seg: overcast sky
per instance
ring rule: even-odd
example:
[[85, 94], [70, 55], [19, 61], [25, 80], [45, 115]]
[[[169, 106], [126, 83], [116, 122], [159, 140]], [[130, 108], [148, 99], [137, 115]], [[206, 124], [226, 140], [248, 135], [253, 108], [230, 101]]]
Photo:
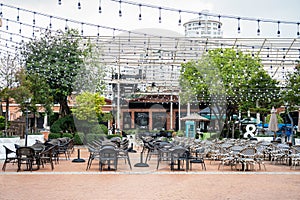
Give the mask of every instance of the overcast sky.
[[[81, 6], [80, 10], [77, 8], [78, 0], [61, 0], [62, 4], [58, 6], [58, 0], [49, 0], [45, 1], [35, 0], [2, 0], [3, 5], [10, 5], [46, 14], [93, 24], [119, 29], [131, 30], [143, 28], [160, 28], [169, 29], [184, 34], [184, 26], [178, 26], [179, 12], [161, 11], [162, 23], [158, 23], [159, 9], [141, 7], [142, 20], [138, 20], [139, 10], [139, 6], [129, 5], [123, 2], [121, 5], [122, 17], [119, 17], [119, 11], [120, 3], [109, 0], [80, 0]], [[261, 19], [269, 19], [277, 21], [287, 21], [300, 22], [300, 0], [250, 0], [246, 1], [240, 0], [131, 0], [141, 4], [146, 4], [183, 10], [187, 10], [197, 12], [208, 10], [214, 14], [227, 15], [239, 17], [243, 18], [247, 17]], [[238, 19], [233, 19], [229, 20], [221, 17], [220, 21], [223, 23], [222, 31], [223, 30], [224, 37], [256, 37], [257, 22], [248, 22], [241, 19], [241, 33], [237, 34]], [[277, 24], [269, 23], [260, 23], [261, 34], [259, 37], [277, 37]], [[297, 29], [297, 25], [286, 25], [282, 23], [280, 26], [281, 37], [296, 37]], [[17, 9], [9, 9], [3, 6], [3, 18], [16, 20], [17, 13]], [[49, 23], [50, 19], [36, 14], [36, 22], [37, 26], [47, 27]], [[26, 23], [27, 22], [32, 24], [33, 14], [22, 12], [20, 10], [20, 22]], [[181, 12], [182, 24], [190, 19], [197, 18], [198, 15]], [[54, 29], [64, 25], [65, 21], [52, 19], [52, 25]], [[84, 24], [83, 28], [85, 32], [90, 32], [92, 36], [97, 29], [94, 27], [89, 27]], [[109, 29], [100, 29], [101, 35], [111, 35], [112, 31]], [[69, 23], [69, 26], [81, 29], [81, 24], [73, 24]], [[102, 14], [98, 13], [99, 2], [101, 2]], [[2, 28], [5, 28], [6, 23], [4, 20]], [[9, 23], [11, 32], [13, 25]]]

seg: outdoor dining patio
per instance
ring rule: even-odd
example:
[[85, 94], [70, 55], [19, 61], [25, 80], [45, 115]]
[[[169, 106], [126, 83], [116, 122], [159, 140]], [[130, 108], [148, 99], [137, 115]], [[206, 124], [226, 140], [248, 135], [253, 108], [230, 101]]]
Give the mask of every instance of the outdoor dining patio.
[[[131, 145], [127, 138], [115, 138], [112, 140], [105, 139], [105, 141], [94, 141], [86, 145], [70, 148], [71, 145], [65, 145], [65, 150], [63, 150], [56, 145], [51, 146], [49, 145], [57, 140], [49, 141], [44, 144], [38, 143], [25, 149], [33, 149], [33, 156], [19, 158], [12, 149], [7, 160], [1, 160], [0, 163], [3, 167], [1, 173], [17, 172], [22, 174], [26, 171], [30, 171], [30, 173], [43, 172], [57, 172], [62, 171], [66, 172], [103, 173], [191, 173], [203, 173], [207, 172], [222, 173], [226, 172], [251, 173], [278, 172], [296, 172], [300, 170], [300, 147], [297, 145], [291, 146], [281, 143], [239, 139], [213, 140], [197, 140], [189, 138], [184, 138], [176, 137], [169, 141], [164, 138], [153, 138], [144, 134], [140, 134], [135, 140], [135, 145]], [[83, 161], [80, 162], [71, 162], [79, 158]], [[48, 144], [50, 148], [43, 146]]]

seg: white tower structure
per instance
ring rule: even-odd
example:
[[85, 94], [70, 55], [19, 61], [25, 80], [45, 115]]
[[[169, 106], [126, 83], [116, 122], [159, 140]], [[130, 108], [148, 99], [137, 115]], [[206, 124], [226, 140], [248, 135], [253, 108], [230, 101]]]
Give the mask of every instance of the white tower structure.
[[219, 21], [211, 19], [212, 18], [207, 15], [208, 13], [208, 11], [207, 10], [203, 11], [201, 16], [198, 17], [200, 18], [193, 19], [183, 24], [183, 25], [185, 28], [185, 36], [188, 37], [192, 37], [211, 38], [222, 38], [223, 36], [223, 32], [221, 31], [222, 23]]

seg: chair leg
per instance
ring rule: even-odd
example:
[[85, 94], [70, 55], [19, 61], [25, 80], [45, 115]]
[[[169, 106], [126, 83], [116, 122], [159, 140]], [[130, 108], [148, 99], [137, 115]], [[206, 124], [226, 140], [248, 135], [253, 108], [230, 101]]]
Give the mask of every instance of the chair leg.
[[6, 163], [8, 162], [5, 161], [2, 168], [2, 171], [5, 171], [6, 167]]
[[129, 157], [126, 158], [129, 160], [127, 160], [131, 170], [132, 170], [132, 168]]

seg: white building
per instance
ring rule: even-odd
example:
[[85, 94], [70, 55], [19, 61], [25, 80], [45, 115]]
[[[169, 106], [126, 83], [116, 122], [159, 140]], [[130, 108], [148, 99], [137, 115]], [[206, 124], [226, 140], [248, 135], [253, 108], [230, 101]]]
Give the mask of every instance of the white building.
[[221, 31], [222, 23], [219, 21], [211, 19], [209, 16], [208, 16], [204, 14], [209, 12], [207, 11], [205, 11], [199, 18], [193, 19], [183, 24], [183, 25], [185, 29], [185, 36], [188, 37], [193, 37], [212, 38], [222, 38], [223, 36], [223, 32]]

